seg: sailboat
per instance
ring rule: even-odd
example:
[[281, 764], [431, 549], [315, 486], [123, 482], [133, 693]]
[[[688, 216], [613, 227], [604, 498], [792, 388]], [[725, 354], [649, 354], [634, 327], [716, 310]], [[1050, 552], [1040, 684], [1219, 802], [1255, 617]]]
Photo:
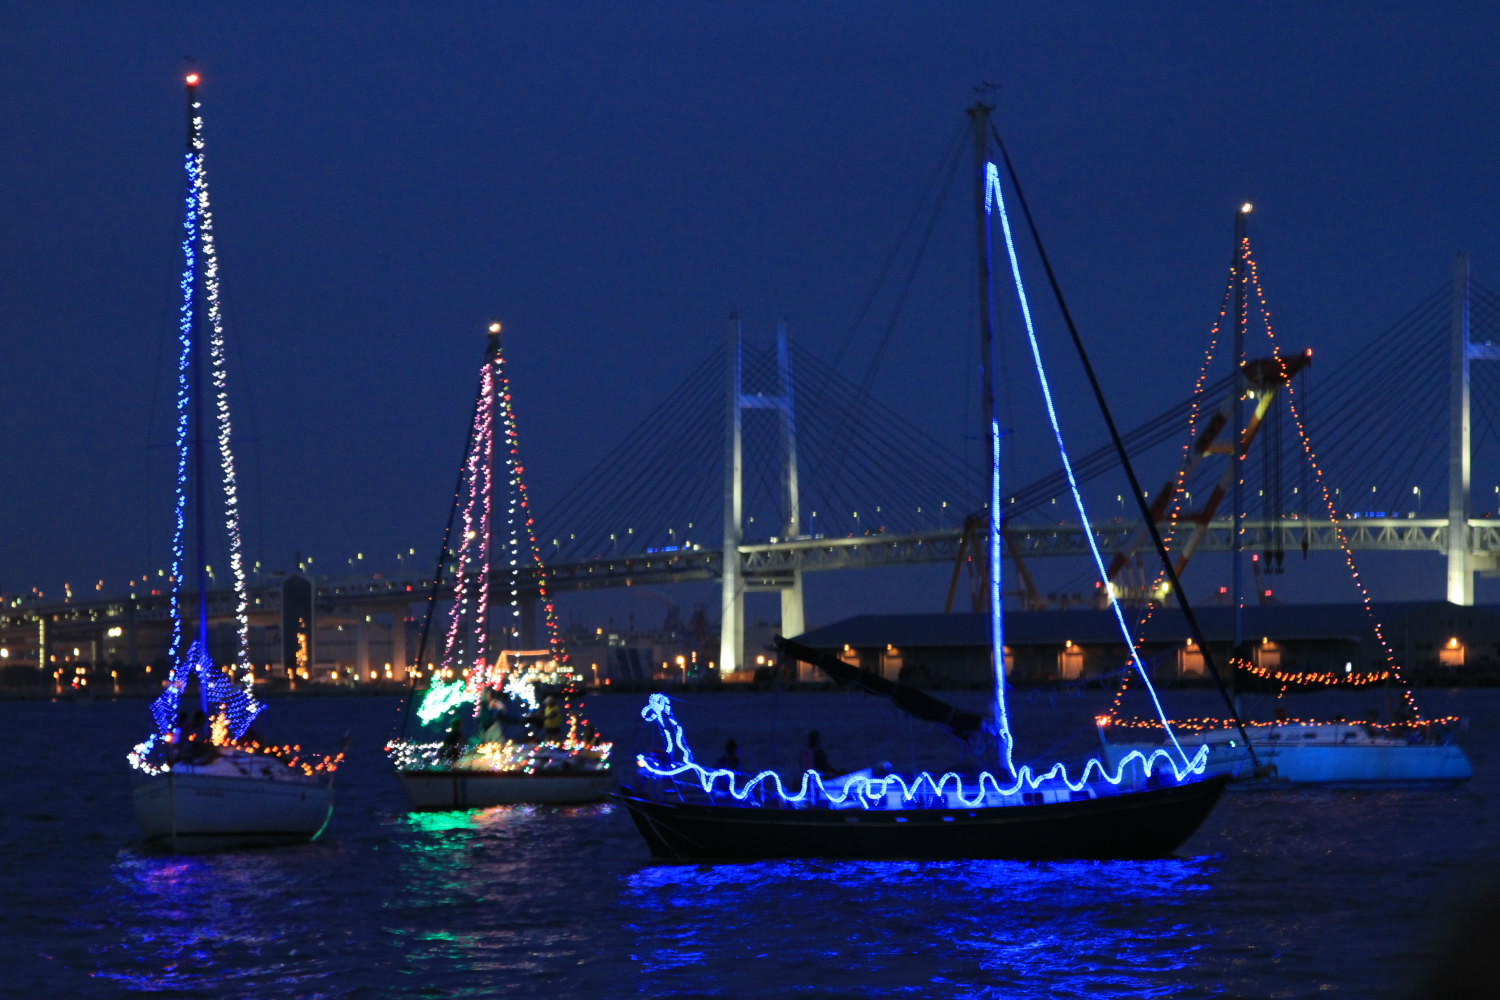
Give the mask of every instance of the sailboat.
[[[1234, 317], [1235, 379], [1227, 406], [1199, 433], [1195, 395], [1193, 443], [1182, 470], [1158, 495], [1150, 516], [1188, 522], [1196, 530], [1215, 514], [1213, 509], [1182, 516], [1178, 507], [1190, 469], [1209, 454], [1234, 455], [1211, 495], [1233, 503], [1232, 560], [1229, 591], [1234, 614], [1233, 679], [1245, 681], [1239, 687], [1279, 685], [1272, 719], [1180, 720], [1175, 723], [1182, 745], [1207, 751], [1207, 772], [1234, 777], [1238, 787], [1432, 785], [1461, 783], [1472, 777], [1472, 765], [1456, 739], [1460, 719], [1425, 717], [1373, 610], [1371, 595], [1354, 570], [1354, 556], [1339, 527], [1340, 520], [1291, 389], [1293, 377], [1309, 358], [1283, 356], [1273, 330], [1246, 226], [1253, 205], [1245, 203], [1235, 215], [1234, 250], [1221, 314]], [[1273, 670], [1256, 663], [1245, 641], [1243, 620], [1244, 466], [1251, 444], [1283, 392], [1297, 428], [1299, 453], [1315, 471], [1328, 517], [1343, 547], [1352, 582], [1386, 661], [1377, 670], [1327, 669], [1313, 671]], [[1387, 718], [1350, 719], [1353, 712], [1332, 718], [1293, 716], [1284, 699], [1293, 692], [1314, 690], [1391, 691], [1395, 696]], [[1106, 760], [1118, 761], [1138, 752], [1151, 753], [1165, 745], [1164, 728], [1155, 718], [1127, 718], [1120, 709], [1131, 678], [1125, 675], [1111, 709], [1097, 720]], [[1259, 304], [1258, 313], [1275, 352], [1272, 358], [1254, 362], [1246, 358], [1244, 341], [1251, 314], [1245, 295], [1250, 288]], [[1212, 359], [1221, 327], [1215, 325], [1206, 359]], [[1178, 548], [1189, 554], [1198, 539], [1194, 533]], [[1255, 410], [1246, 420], [1241, 408], [1253, 399]], [[1220, 443], [1216, 436], [1227, 433], [1232, 440]], [[1197, 384], [1204, 385], [1208, 360]]]
[[[549, 592], [520, 456], [519, 436], [502, 346], [502, 326], [491, 323], [466, 449], [427, 604], [412, 691], [405, 704], [401, 733], [386, 744], [402, 785], [415, 809], [451, 810], [519, 803], [572, 804], [601, 800], [612, 786], [611, 744], [603, 740], [586, 718], [581, 675], [573, 671]], [[544, 648], [522, 648], [526, 609], [520, 592], [523, 568], [528, 564], [537, 587], [549, 640]], [[424, 670], [422, 663], [433, 626], [440, 616], [440, 590], [446, 580], [451, 586], [439, 657]], [[495, 564], [504, 557], [509, 563], [502, 571]]]
[[[331, 818], [333, 778], [345, 754], [320, 755], [304, 751], [299, 744], [273, 745], [261, 740], [251, 728], [265, 707], [255, 698], [249, 652], [248, 602], [233, 457], [224, 334], [218, 291], [218, 267], [204, 164], [203, 116], [198, 95], [199, 73], [186, 75], [188, 128], [185, 161], [187, 181], [176, 436], [177, 474], [170, 603], [171, 663], [162, 694], [151, 703], [154, 730], [127, 755], [136, 775], [132, 801], [146, 844], [179, 852], [306, 843], [320, 836]], [[228, 665], [218, 665], [212, 656], [207, 545], [209, 509], [221, 501], [234, 598], [234, 649]], [[190, 573], [197, 588], [197, 619], [187, 621], [184, 589]], [[217, 446], [217, 491], [210, 490], [208, 447]], [[207, 392], [213, 391], [214, 441], [209, 441]]]
[[[902, 773], [883, 765], [832, 778], [813, 768], [787, 779], [771, 769], [752, 774], [698, 764], [666, 695], [653, 693], [641, 715], [659, 729], [661, 749], [637, 756], [637, 781], [616, 793], [655, 857], [744, 859], [784, 857], [942, 859], [1096, 859], [1161, 857], [1174, 851], [1198, 828], [1220, 797], [1227, 778], [1203, 776], [1205, 752], [1190, 754], [1182, 747], [1134, 754], [1112, 767], [1093, 757], [1073, 772], [1064, 761], [1038, 768], [1016, 764], [1008, 713], [1001, 599], [1000, 433], [993, 391], [994, 348], [990, 294], [992, 222], [1001, 221], [1028, 334], [1033, 334], [998, 168], [986, 155], [990, 136], [989, 107], [980, 101], [970, 112], [976, 134], [982, 338], [986, 435], [990, 448], [988, 532], [990, 613], [995, 680], [993, 713], [988, 720], [785, 639], [776, 640], [780, 655], [815, 664], [838, 680], [856, 683], [912, 714], [968, 740], [987, 730], [999, 760], [994, 770]], [[1034, 335], [1030, 338], [1043, 392], [1047, 391]]]

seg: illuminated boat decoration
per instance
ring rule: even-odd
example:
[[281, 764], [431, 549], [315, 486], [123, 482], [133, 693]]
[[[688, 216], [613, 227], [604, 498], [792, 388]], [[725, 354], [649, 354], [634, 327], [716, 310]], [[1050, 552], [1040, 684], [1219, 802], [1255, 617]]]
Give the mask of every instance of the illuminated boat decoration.
[[[1236, 216], [1235, 251], [1224, 296], [1225, 314], [1234, 318], [1240, 380], [1215, 418], [1199, 422], [1208, 368], [1222, 331], [1222, 321], [1214, 324], [1204, 366], [1198, 378], [1183, 465], [1157, 494], [1147, 520], [1184, 528], [1185, 539], [1175, 540], [1184, 567], [1204, 525], [1217, 514], [1217, 503], [1233, 496], [1231, 605], [1242, 609], [1243, 503], [1234, 492], [1243, 486], [1243, 466], [1260, 431], [1278, 399], [1294, 421], [1298, 456], [1317, 476], [1312, 496], [1319, 496], [1351, 574], [1351, 583], [1385, 662], [1380, 669], [1328, 671], [1278, 669], [1255, 662], [1237, 613], [1231, 666], [1245, 688], [1277, 688], [1275, 718], [1258, 721], [1214, 719], [1173, 720], [1177, 740], [1186, 748], [1206, 751], [1206, 772], [1235, 778], [1236, 787], [1438, 785], [1460, 783], [1473, 777], [1470, 761], [1457, 740], [1460, 718], [1426, 718], [1376, 615], [1371, 594], [1357, 572], [1354, 554], [1341, 529], [1336, 496], [1326, 483], [1292, 385], [1292, 376], [1310, 360], [1308, 355], [1286, 357], [1275, 334], [1245, 221], [1254, 206], [1246, 203]], [[1139, 753], [1153, 753], [1167, 745], [1165, 723], [1156, 717], [1128, 718], [1121, 706], [1134, 677], [1125, 673], [1110, 709], [1097, 720], [1106, 760], [1113, 764]], [[1313, 690], [1367, 690], [1377, 688], [1396, 697], [1387, 719], [1288, 718], [1286, 695]], [[1198, 511], [1183, 510], [1190, 473], [1213, 457], [1226, 460], [1208, 504]], [[1274, 357], [1253, 363], [1244, 357], [1243, 346], [1253, 315], [1263, 327]], [[1247, 418], [1239, 409], [1253, 399], [1256, 406]], [[1279, 564], [1279, 551], [1273, 548], [1265, 562]], [[1153, 611], [1149, 603], [1140, 624], [1143, 628]], [[1160, 579], [1148, 590], [1158, 593]]]
[[[133, 806], [147, 846], [187, 851], [286, 845], [313, 841], [323, 832], [332, 814], [333, 777], [344, 755], [304, 753], [300, 745], [270, 746], [255, 736], [251, 726], [264, 708], [254, 697], [248, 635], [248, 602], [233, 459], [224, 334], [218, 292], [218, 271], [204, 162], [203, 120], [198, 95], [199, 75], [187, 75], [188, 143], [185, 158], [188, 186], [185, 223], [176, 438], [178, 452], [170, 611], [172, 626], [171, 664], [163, 692], [151, 705], [155, 730], [128, 755], [135, 772]], [[235, 604], [234, 678], [211, 656], [206, 543], [211, 496], [221, 502]], [[204, 415], [212, 391], [219, 480], [209, 489], [207, 450], [211, 428]], [[185, 623], [183, 586], [190, 572], [198, 591], [198, 615], [191, 634]], [[187, 529], [190, 519], [196, 529], [190, 542]]]
[[[664, 750], [640, 756], [637, 784], [624, 787], [613, 797], [627, 808], [653, 855], [661, 858], [731, 860], [797, 857], [860, 859], [1137, 859], [1169, 856], [1198, 828], [1218, 800], [1227, 779], [1178, 772], [1158, 758], [1148, 767], [1138, 756], [1109, 773], [1096, 761], [1075, 781], [1061, 765], [1040, 776], [1023, 767], [1014, 776], [991, 773], [898, 774], [864, 770], [827, 779], [812, 769], [789, 781], [772, 771], [749, 774], [697, 765], [665, 694], [654, 694], [642, 714], [662, 731]], [[782, 652], [821, 664], [821, 655], [783, 639]]]
[[[404, 707], [401, 732], [385, 746], [414, 809], [453, 810], [522, 803], [571, 804], [600, 801], [613, 785], [609, 745], [585, 718], [581, 681], [564, 648], [543, 565], [526, 487], [499, 323], [491, 323], [459, 485], [435, 571], [413, 677], [416, 684]], [[537, 587], [548, 635], [547, 649], [521, 649], [523, 563]], [[432, 664], [425, 664], [425, 651], [435, 622], [445, 618], [440, 654]], [[446, 581], [452, 589], [444, 614], [438, 597]], [[509, 564], [502, 573], [493, 566], [502, 551]], [[492, 599], [496, 587], [504, 589], [505, 599]]]
[[[663, 749], [638, 755], [636, 781], [616, 792], [655, 857], [686, 859], [744, 859], [798, 857], [876, 859], [1101, 859], [1162, 857], [1178, 849], [1213, 809], [1228, 779], [1203, 775], [1206, 754], [1177, 745], [1130, 755], [1112, 767], [1095, 757], [1071, 769], [1062, 762], [1040, 769], [1016, 764], [1007, 704], [1001, 595], [1001, 434], [994, 407], [992, 313], [989, 290], [991, 221], [1000, 221], [1055, 440], [1062, 441], [1036, 342], [996, 165], [980, 157], [981, 310], [986, 431], [990, 445], [988, 533], [988, 588], [995, 683], [993, 712], [987, 719], [785, 639], [776, 640], [780, 654], [816, 665], [839, 682], [857, 685], [908, 713], [966, 738], [988, 731], [998, 756], [995, 768], [974, 773], [896, 773], [868, 770], [834, 778], [812, 769], [786, 779], [774, 771], [746, 774], [698, 765], [664, 695], [652, 695], [642, 715], [660, 728]], [[990, 138], [988, 107], [981, 103], [971, 111], [982, 154]], [[1076, 485], [1073, 491], [1082, 522], [1089, 522]], [[1149, 689], [1149, 673], [1137, 657], [1135, 666]], [[1122, 632], [1131, 646], [1123, 615], [1115, 608]], [[1104, 567], [1097, 548], [1093, 558], [1102, 578]], [[1072, 482], [1068, 453], [1058, 450]]]

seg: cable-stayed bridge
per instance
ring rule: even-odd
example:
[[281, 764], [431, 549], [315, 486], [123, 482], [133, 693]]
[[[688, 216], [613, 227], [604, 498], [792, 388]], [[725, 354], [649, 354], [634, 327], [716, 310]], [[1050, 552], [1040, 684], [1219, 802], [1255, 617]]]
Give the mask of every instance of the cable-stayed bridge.
[[[761, 354], [744, 347], [733, 327], [724, 350], [709, 359], [548, 513], [548, 520], [570, 530], [547, 535], [550, 572], [559, 588], [711, 579], [724, 581], [726, 632], [733, 627], [735, 593], [745, 588], [781, 590], [783, 628], [800, 629], [800, 576], [803, 572], [960, 560], [966, 519], [986, 507], [985, 455], [963, 454], [918, 431], [904, 415], [783, 341]], [[1444, 553], [1449, 561], [1447, 596], [1457, 603], [1472, 603], [1472, 574], [1495, 569], [1500, 534], [1500, 369], [1476, 363], [1500, 358], [1489, 342], [1500, 338], [1500, 295], [1471, 280], [1461, 260], [1452, 283], [1435, 289], [1369, 341], [1357, 366], [1310, 379], [1295, 357], [1267, 367], [1298, 373], [1271, 387], [1246, 376], [1246, 406], [1263, 397], [1265, 414], [1247, 413], [1237, 520], [1225, 494], [1215, 508], [1205, 500], [1228, 491], [1228, 433], [1204, 446], [1201, 461], [1188, 461], [1194, 426], [1201, 440], [1216, 410], [1227, 414], [1235, 378], [1227, 375], [1123, 436], [1149, 494], [1171, 480], [1177, 492], [1157, 516], [1179, 552], [1230, 552], [1236, 532], [1261, 569], [1276, 573], [1288, 552], [1369, 551]], [[1123, 495], [1114, 448], [1106, 446], [1072, 457], [1072, 473], [1092, 517], [1085, 531], [1062, 470], [1003, 493], [1006, 551], [1026, 581], [1025, 564], [1038, 559], [1089, 556], [1089, 539], [1119, 567], [1125, 554], [1147, 548], [1133, 498]], [[736, 437], [741, 440], [743, 472], [733, 473]], [[725, 466], [722, 482], [698, 472]]]
[[[922, 431], [903, 408], [889, 404], [783, 336], [768, 351], [750, 347], [733, 321], [723, 342], [568, 491], [536, 512], [547, 572], [555, 592], [708, 580], [723, 586], [724, 663], [742, 625], [744, 591], [775, 590], [782, 594], [782, 630], [801, 631], [801, 579], [806, 572], [927, 563], [957, 565], [974, 551], [964, 525], [986, 508], [988, 454], [979, 441], [955, 435], [956, 446]], [[1369, 337], [1359, 364], [1309, 379], [1305, 370], [1278, 386], [1243, 454], [1237, 520], [1224, 493], [1228, 442], [1207, 440], [1207, 429], [1233, 396], [1234, 378], [1204, 379], [1198, 392], [1123, 435], [1149, 500], [1168, 481], [1177, 487], [1157, 522], [1172, 532], [1174, 552], [1227, 552], [1235, 536], [1272, 571], [1286, 553], [1335, 550], [1445, 553], [1449, 564], [1447, 597], [1471, 604], [1473, 574], [1495, 569], [1500, 534], [1500, 367], [1478, 363], [1500, 359], [1500, 294], [1469, 279], [1462, 262], [1452, 282], [1435, 289], [1383, 331]], [[1036, 560], [1086, 557], [1090, 540], [1117, 563], [1143, 547], [1142, 517], [1123, 487], [1112, 446], [1074, 453], [1071, 470], [1091, 516], [1085, 531], [1063, 472], [1027, 478], [1010, 472], [1002, 498], [1006, 552], [1022, 582]], [[38, 622], [106, 629], [125, 619], [150, 622], [165, 614], [165, 598], [144, 597], [13, 609], [1, 626], [7, 636], [38, 630]], [[355, 621], [360, 609], [408, 606], [427, 592], [431, 582], [413, 574], [319, 582], [320, 596]], [[280, 582], [264, 581], [255, 590], [256, 614], [272, 616], [280, 611]], [[1241, 401], [1251, 406], [1268, 388], [1247, 378]]]

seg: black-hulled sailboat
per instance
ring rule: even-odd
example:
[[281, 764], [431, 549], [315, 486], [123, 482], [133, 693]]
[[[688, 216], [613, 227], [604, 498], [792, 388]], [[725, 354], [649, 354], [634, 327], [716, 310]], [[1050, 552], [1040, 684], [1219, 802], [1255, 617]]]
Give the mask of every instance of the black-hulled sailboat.
[[[830, 778], [812, 769], [786, 779], [772, 770], [752, 774], [698, 764], [665, 694], [652, 694], [642, 716], [659, 727], [661, 749], [637, 756], [637, 779], [614, 796], [630, 813], [653, 855], [664, 858], [735, 859], [798, 857], [877, 859], [1093, 859], [1164, 857], [1177, 849], [1199, 826], [1221, 796], [1226, 778], [1204, 778], [1204, 753], [1189, 755], [1181, 747], [1136, 754], [1110, 768], [1096, 757], [1082, 764], [1075, 776], [1061, 761], [1041, 771], [1015, 763], [1007, 709], [1000, 579], [1000, 441], [993, 391], [994, 346], [990, 296], [992, 220], [1002, 223], [1016, 287], [1030, 331], [1030, 314], [1004, 206], [999, 170], [986, 156], [990, 140], [989, 107], [982, 102], [969, 112], [975, 127], [980, 261], [985, 435], [990, 445], [988, 560], [995, 683], [994, 713], [988, 720], [785, 639], [777, 640], [780, 654], [817, 665], [834, 677], [890, 698], [901, 709], [968, 739], [988, 730], [1000, 759], [997, 768], [977, 772], [897, 773], [883, 767]], [[1136, 660], [1143, 682], [1149, 685], [1145, 665]], [[1034, 336], [1031, 348], [1041, 374]]]
[[[255, 699], [249, 649], [248, 601], [234, 463], [217, 258], [204, 163], [203, 116], [198, 96], [199, 74], [186, 75], [188, 129], [185, 162], [187, 185], [178, 364], [176, 496], [171, 575], [171, 664], [163, 692], [151, 705], [155, 728], [128, 756], [135, 773], [134, 808], [147, 844], [180, 852], [307, 843], [320, 835], [331, 817], [333, 776], [344, 755], [305, 753], [299, 745], [271, 745], [259, 739], [250, 728], [265, 707]], [[234, 646], [224, 665], [215, 662], [210, 649], [208, 552], [211, 508], [218, 512], [232, 577]], [[184, 610], [188, 574], [196, 586], [197, 621]], [[217, 448], [217, 463], [205, 453], [210, 446]]]

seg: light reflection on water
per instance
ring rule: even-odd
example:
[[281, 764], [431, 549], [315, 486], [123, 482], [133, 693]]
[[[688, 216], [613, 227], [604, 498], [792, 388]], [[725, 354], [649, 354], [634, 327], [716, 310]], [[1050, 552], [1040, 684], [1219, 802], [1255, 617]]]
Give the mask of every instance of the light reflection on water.
[[[1473, 716], [1474, 781], [1459, 789], [1226, 795], [1181, 861], [1093, 864], [787, 862], [712, 867], [653, 863], [626, 813], [606, 805], [582, 809], [508, 808], [462, 813], [412, 814], [381, 750], [394, 708], [380, 699], [294, 700], [276, 708], [311, 743], [335, 744], [352, 724], [357, 736], [327, 835], [311, 847], [184, 858], [139, 853], [125, 846], [138, 838], [118, 748], [138, 738], [142, 703], [32, 705], [0, 702], [0, 729], [18, 746], [49, 745], [60, 731], [79, 735], [79, 747], [52, 767], [14, 768], [7, 787], [15, 807], [1, 820], [0, 937], [8, 949], [0, 996], [85, 998], [149, 994], [222, 999], [279, 997], [365, 1000], [526, 996], [581, 1000], [615, 997], [988, 996], [1302, 997], [1333, 992], [1366, 1000], [1454, 994], [1410, 990], [1413, 977], [1451, 963], [1456, 932], [1480, 929], [1457, 907], [1486, 876], [1500, 828], [1500, 693], [1470, 689], [1448, 700]], [[810, 695], [780, 703], [780, 730], [800, 735], [819, 726], [842, 749], [869, 726], [854, 697]], [[745, 719], [776, 707], [759, 695], [705, 695], [708, 744], [737, 735], [743, 752], [770, 759]], [[602, 727], [628, 741], [641, 700], [625, 697], [590, 704]]]
[[94, 977], [139, 991], [166, 991], [185, 996], [217, 996], [280, 992], [309, 997], [324, 995], [317, 986], [333, 971], [316, 957], [328, 947], [330, 929], [297, 890], [303, 873], [312, 871], [319, 848], [311, 848], [304, 858], [291, 859], [289, 852], [246, 852], [194, 857], [122, 853], [114, 867], [109, 910], [117, 936], [90, 949], [97, 964]]
[[97, 941], [90, 949], [93, 979], [135, 991], [209, 997], [489, 997], [501, 988], [571, 993], [597, 958], [589, 944], [598, 927], [580, 916], [577, 889], [591, 860], [589, 842], [576, 833], [607, 820], [612, 806], [561, 808], [520, 806], [461, 812], [386, 816], [368, 839], [358, 845], [332, 842], [291, 849], [237, 852], [191, 857], [123, 852], [113, 866], [113, 887], [93, 907], [108, 914], [96, 923]]
[[769, 862], [733, 865], [656, 865], [626, 876], [625, 907], [633, 914], [643, 995], [769, 996], [794, 984], [838, 990], [850, 972], [849, 956], [858, 956], [861, 996], [1152, 997], [1189, 995], [1176, 972], [1190, 968], [1212, 932], [1194, 898], [1210, 891], [1218, 863], [1212, 857], [1144, 862]]

